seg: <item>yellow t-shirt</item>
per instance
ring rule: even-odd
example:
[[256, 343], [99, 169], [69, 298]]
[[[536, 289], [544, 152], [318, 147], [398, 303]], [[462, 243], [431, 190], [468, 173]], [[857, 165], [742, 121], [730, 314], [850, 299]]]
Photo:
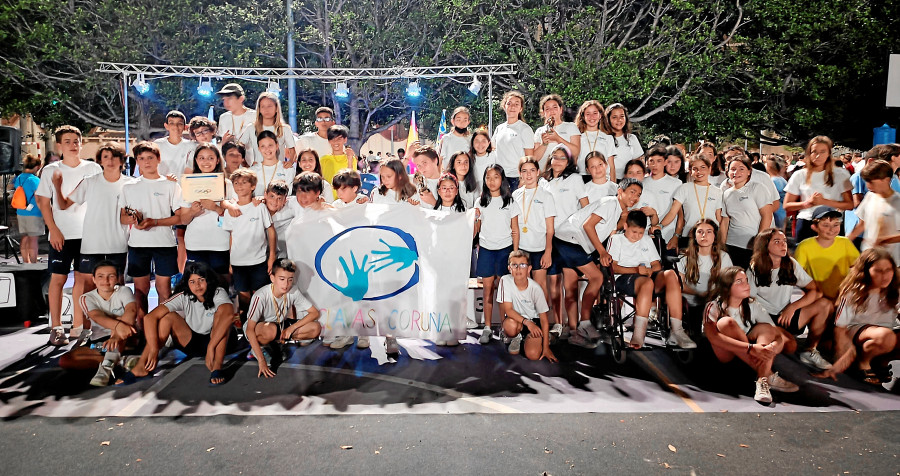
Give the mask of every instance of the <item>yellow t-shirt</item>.
[[823, 248], [817, 241], [815, 237], [805, 239], [796, 247], [795, 258], [804, 269], [816, 282], [826, 297], [832, 300], [836, 299], [839, 293], [840, 285], [852, 265], [859, 256], [859, 252], [850, 240], [842, 236], [837, 236], [833, 244], [827, 248]]
[[[330, 184], [333, 178], [341, 169], [348, 168], [348, 160], [347, 155], [330, 155], [325, 155], [320, 158], [320, 163], [322, 171], [323, 180]], [[337, 198], [336, 193], [333, 193], [333, 199]]]

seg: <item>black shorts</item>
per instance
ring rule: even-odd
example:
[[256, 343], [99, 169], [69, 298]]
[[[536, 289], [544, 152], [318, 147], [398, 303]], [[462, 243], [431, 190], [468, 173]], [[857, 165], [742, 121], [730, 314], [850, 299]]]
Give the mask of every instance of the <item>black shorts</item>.
[[53, 274], [68, 275], [74, 264], [74, 271], [79, 272], [90, 272], [90, 270], [82, 271], [81, 264], [81, 255], [80, 251], [81, 245], [81, 239], [69, 239], [64, 241], [63, 249], [58, 251], [51, 246], [48, 254], [49, 266], [48, 264], [49, 271]]
[[230, 273], [230, 251], [224, 251], [202, 250], [197, 251], [187, 249], [186, 253], [188, 261], [201, 262], [205, 263], [217, 273], [223, 276]]
[[120, 276], [124, 275], [127, 257], [127, 253], [114, 253], [110, 254], [81, 254], [80, 265], [80, 269], [85, 273], [93, 273], [95, 266], [102, 261], [109, 261], [113, 262]]
[[157, 276], [170, 277], [178, 273], [177, 256], [177, 247], [129, 247], [128, 256], [128, 274], [133, 277], [145, 277], [150, 275], [152, 269]]
[[[636, 297], [635, 284], [638, 278], [645, 277], [635, 273], [629, 274], [620, 275], [616, 278], [615, 283], [616, 291], [621, 294], [632, 297]], [[659, 272], [653, 272], [648, 278], [653, 282]]]
[[232, 265], [234, 289], [239, 292], [254, 292], [270, 282], [267, 261], [256, 265], [244, 266]]
[[575, 269], [593, 262], [592, 256], [583, 249], [580, 245], [567, 242], [554, 237], [553, 240], [554, 253], [556, 256], [554, 260], [554, 265], [560, 269], [565, 268]]
[[[184, 353], [189, 357], [205, 357], [210, 343], [210, 334], [200, 334], [191, 329], [191, 337], [186, 345], [182, 345], [174, 338], [176, 348]], [[235, 332], [229, 326], [226, 348], [226, 353], [230, 353], [237, 348], [237, 337]]]
[[[544, 250], [535, 252], [527, 251], [529, 254], [530, 263], [532, 268], [532, 272], [536, 270], [541, 270], [541, 260], [545, 252]], [[555, 253], [551, 253], [551, 266], [544, 270], [549, 275], [557, 275], [561, 273], [561, 269], [554, 265], [557, 260]]]
[[[803, 333], [803, 329], [799, 327], [799, 320], [802, 309], [797, 309], [793, 315], [789, 324], [786, 328], [786, 330], [795, 336]], [[776, 323], [776, 325], [780, 327], [784, 327], [779, 322], [779, 314], [770, 314], [772, 321]]]

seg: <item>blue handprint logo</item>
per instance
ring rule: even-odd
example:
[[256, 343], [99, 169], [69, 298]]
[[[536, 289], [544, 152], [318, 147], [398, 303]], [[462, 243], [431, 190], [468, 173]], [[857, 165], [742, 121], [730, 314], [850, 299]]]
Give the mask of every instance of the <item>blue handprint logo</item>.
[[[395, 296], [416, 285], [419, 280], [418, 249], [414, 238], [408, 233], [398, 228], [385, 226], [360, 226], [347, 229], [328, 240], [316, 253], [315, 266], [319, 277], [333, 288], [354, 301], [374, 301], [386, 299]], [[365, 252], [360, 260], [357, 254], [360, 248], [369, 248], [376, 237], [380, 248]], [[323, 270], [323, 261], [327, 262], [324, 270], [344, 275], [329, 278]], [[370, 276], [378, 274], [392, 273], [386, 276]], [[397, 288], [392, 289], [392, 283], [398, 283]], [[376, 290], [369, 293], [373, 283]], [[343, 285], [335, 284], [344, 281]], [[340, 272], [336, 265], [340, 264]], [[349, 264], [347, 257], [349, 251]]]

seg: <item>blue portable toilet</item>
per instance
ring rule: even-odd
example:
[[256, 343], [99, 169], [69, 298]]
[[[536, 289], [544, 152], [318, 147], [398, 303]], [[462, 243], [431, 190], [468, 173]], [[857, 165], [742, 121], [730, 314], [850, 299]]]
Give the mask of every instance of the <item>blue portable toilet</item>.
[[883, 126], [879, 127], [873, 129], [873, 146], [884, 144], [896, 143], [896, 129], [884, 124]]

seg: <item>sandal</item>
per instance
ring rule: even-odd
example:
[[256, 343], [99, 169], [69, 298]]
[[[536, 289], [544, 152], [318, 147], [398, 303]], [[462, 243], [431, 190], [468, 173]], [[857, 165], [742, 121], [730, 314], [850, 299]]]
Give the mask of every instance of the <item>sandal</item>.
[[130, 385], [138, 381], [153, 377], [153, 371], [144, 376], [139, 377], [134, 374], [130, 370], [123, 374], [121, 378], [116, 381], [115, 386], [123, 386]]
[[860, 369], [862, 376], [862, 380], [866, 383], [874, 385], [879, 385], [882, 383], [881, 379], [877, 373], [873, 369], [869, 368], [870, 369]]
[[[225, 383], [225, 379], [222, 375], [220, 370], [214, 370], [210, 373], [209, 382], [209, 387], [216, 387], [221, 385]], [[218, 380], [221, 379], [221, 381], [217, 383], [213, 382], [213, 380]]]

